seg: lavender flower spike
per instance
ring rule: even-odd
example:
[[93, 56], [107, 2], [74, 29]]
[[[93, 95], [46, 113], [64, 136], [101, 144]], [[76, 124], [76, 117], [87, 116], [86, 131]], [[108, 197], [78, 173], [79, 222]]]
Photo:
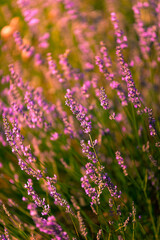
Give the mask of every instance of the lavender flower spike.
[[124, 161], [122, 157], [121, 158], [121, 154], [118, 150], [115, 154], [116, 154], [116, 158], [118, 162], [118, 163], [121, 167], [123, 170], [124, 175], [127, 176], [128, 174], [126, 170], [127, 166], [126, 168], [126, 165], [124, 165]]
[[89, 117], [86, 116], [87, 110], [87, 109], [80, 104], [79, 104], [74, 100], [73, 95], [73, 91], [72, 91], [69, 89], [67, 89], [67, 92], [65, 96], [66, 99], [65, 104], [70, 107], [70, 109], [75, 116], [76, 114], [76, 117], [79, 121], [80, 122], [84, 132], [86, 133], [90, 133], [91, 131], [91, 122], [89, 118]]
[[100, 90], [100, 95], [99, 100], [100, 98], [101, 106], [104, 107], [102, 108], [106, 110], [109, 109], [109, 102], [106, 94], [105, 93], [105, 89], [102, 87]]
[[53, 235], [56, 237], [53, 239], [58, 240], [69, 240], [69, 237], [66, 231], [65, 233], [62, 228], [56, 221], [55, 217], [53, 215], [48, 217], [47, 219], [40, 217], [39, 216], [36, 209], [36, 205], [32, 203], [33, 204], [29, 204], [28, 207], [29, 210], [33, 220], [35, 222], [37, 229], [38, 227], [40, 231], [45, 233], [49, 235]]
[[45, 204], [45, 198], [43, 198], [43, 200], [37, 195], [33, 188], [33, 183], [31, 179], [28, 179], [27, 185], [26, 183], [24, 187], [28, 190], [28, 195], [31, 195], [33, 200], [34, 200], [35, 204], [38, 206], [43, 208], [42, 215], [48, 215], [50, 208], [50, 206]]

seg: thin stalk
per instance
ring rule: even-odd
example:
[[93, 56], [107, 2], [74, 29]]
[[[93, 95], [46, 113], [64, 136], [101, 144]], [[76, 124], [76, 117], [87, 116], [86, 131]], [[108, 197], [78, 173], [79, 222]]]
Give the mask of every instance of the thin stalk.
[[[92, 138], [90, 134], [89, 133], [89, 137], [90, 139], [91, 145], [95, 154], [96, 158], [98, 162], [98, 165], [101, 166], [101, 163], [99, 159], [98, 160], [98, 156], [96, 152], [95, 147], [94, 147]], [[100, 224], [101, 230], [102, 228], [101, 222], [99, 217], [102, 216], [104, 219], [104, 217], [101, 211], [98, 207], [98, 203], [96, 207], [97, 212], [98, 220]]]
[[151, 201], [148, 197], [146, 191], [146, 187], [147, 186], [143, 187], [143, 182], [140, 176], [136, 167], [135, 168], [135, 164], [134, 166], [136, 171], [139, 179], [140, 180], [142, 189], [144, 193], [148, 208], [149, 213], [151, 220], [152, 224], [155, 237], [156, 240], [158, 240], [158, 236], [154, 220], [152, 213], [152, 208]]
[[[114, 205], [113, 205], [115, 209], [114, 209], [116, 213], [117, 209], [117, 206], [115, 201], [113, 197], [113, 199]], [[122, 224], [122, 228], [123, 226], [123, 224], [121, 216], [119, 216], [121, 224]], [[124, 240], [125, 240], [125, 236], [124, 227], [123, 229], [123, 234]]]
[[110, 231], [109, 233], [108, 240], [110, 240], [111, 235]]
[[[28, 239], [28, 235], [23, 231], [20, 225], [20, 224], [17, 223], [10, 213], [8, 214], [10, 215], [7, 214], [5, 210], [4, 211], [6, 214], [11, 220], [15, 225], [16, 227], [17, 225], [17, 227], [22, 234], [23, 235], [24, 235], [26, 239]], [[4, 204], [4, 206], [5, 206], [5, 205]], [[4, 208], [3, 207], [3, 209], [4, 209]], [[8, 211], [8, 210], [7, 209], [7, 211]]]
[[154, 219], [152, 213], [152, 209], [151, 200], [149, 199], [148, 198], [145, 190], [144, 193], [144, 194], [147, 202], [149, 214], [151, 219], [152, 224], [155, 237], [156, 240], [158, 240], [158, 236], [155, 224]]
[[89, 133], [89, 136], [91, 144], [92, 147], [94, 152], [99, 165], [101, 165], [100, 160], [99, 160], [95, 149], [93, 143], [91, 135]]
[[134, 125], [136, 136], [139, 147], [140, 145], [140, 140], [138, 134], [138, 129], [136, 119], [133, 105], [131, 105], [132, 109], [132, 113]]
[[80, 239], [80, 237], [75, 224], [71, 214], [70, 213], [70, 217], [74, 227], [77, 237]]
[[135, 232], [135, 223], [133, 221], [133, 229], [132, 240], [136, 239], [134, 238]]

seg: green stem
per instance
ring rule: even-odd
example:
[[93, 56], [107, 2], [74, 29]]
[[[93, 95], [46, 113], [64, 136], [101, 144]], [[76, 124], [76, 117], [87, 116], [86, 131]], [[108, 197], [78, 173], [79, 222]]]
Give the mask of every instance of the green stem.
[[156, 240], [158, 240], [158, 236], [154, 220], [152, 213], [152, 208], [151, 201], [148, 197], [146, 191], [146, 187], [147, 189], [146, 182], [144, 188], [143, 186], [143, 182], [136, 167], [135, 166], [134, 164], [135, 169], [137, 173], [137, 175], [140, 181], [142, 189], [144, 193], [145, 197], [148, 207], [149, 214], [151, 219], [152, 224], [155, 237]]
[[[113, 204], [115, 212], [117, 211], [117, 205], [114, 199], [113, 197], [114, 206]], [[121, 215], [119, 216], [122, 227], [123, 225], [123, 224], [122, 220]], [[123, 229], [123, 234], [124, 240], [125, 240], [125, 236], [124, 227]]]
[[89, 133], [89, 136], [91, 144], [92, 147], [94, 152], [99, 165], [101, 165], [100, 160], [98, 158], [95, 148], [93, 144], [93, 141], [91, 135]]
[[135, 115], [133, 104], [131, 105], [132, 109], [132, 114], [133, 118], [134, 126], [135, 131], [138, 144], [140, 147], [140, 140], [138, 134], [138, 129]]
[[80, 237], [77, 229], [71, 214], [70, 213], [71, 220], [73, 224], [77, 237], [80, 239]]
[[134, 230], [135, 224], [134, 226], [135, 223], [133, 221], [133, 229], [132, 240], [134, 240], [134, 232], [135, 228]]
[[111, 235], [110, 231], [109, 233], [108, 240], [110, 240]]
[[154, 219], [152, 213], [152, 208], [151, 201], [152, 200], [148, 199], [145, 189], [144, 191], [144, 194], [147, 202], [149, 214], [151, 219], [152, 224], [155, 237], [156, 240], [158, 240], [158, 236], [155, 224]]
[[[16, 225], [14, 226], [18, 226], [17, 227], [21, 233], [21, 234], [25, 236], [26, 239], [28, 239], [28, 235], [23, 231], [20, 225], [20, 224], [17, 223], [10, 213], [9, 213], [8, 217], [11, 219], [11, 223], [12, 222]], [[5, 210], [3, 211], [6, 213]], [[8, 210], [7, 209], [7, 211], [8, 211]], [[6, 214], [6, 215], [7, 215], [8, 214]]]

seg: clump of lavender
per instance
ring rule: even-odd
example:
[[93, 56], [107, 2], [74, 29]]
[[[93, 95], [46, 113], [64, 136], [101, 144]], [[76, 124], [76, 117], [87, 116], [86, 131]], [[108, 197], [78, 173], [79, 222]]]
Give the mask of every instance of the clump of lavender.
[[2, 234], [0, 235], [0, 239], [5, 240], [10, 240], [11, 239], [7, 228], [6, 229], [6, 225], [4, 221], [2, 219], [1, 221], [4, 226], [4, 234]]
[[[2, 13], [0, 17], [0, 164], [0, 184], [2, 188], [0, 194], [0, 239], [38, 239], [55, 240], [102, 239], [159, 239], [159, 230], [157, 226], [159, 217], [156, 210], [159, 205], [158, 189], [158, 162], [160, 154], [159, 123], [159, 98], [158, 94], [160, 89], [159, 75], [160, 49], [159, 39], [160, 33], [160, 4], [154, 0], [132, 3], [108, 0], [99, 2], [66, 0], [50, 1], [38, 0], [34, 1], [24, 0], [12, 1], [0, 3]], [[127, 158], [122, 156], [120, 148]]]
[[[30, 147], [25, 147], [23, 143], [24, 138], [23, 137], [20, 133], [20, 129], [17, 127], [17, 123], [15, 122], [11, 125], [13, 125], [13, 129], [11, 130], [5, 114], [3, 114], [3, 120], [5, 133], [7, 142], [8, 142], [12, 149], [12, 152], [15, 152], [18, 158], [18, 163], [22, 171], [23, 169], [27, 174], [31, 175], [39, 180], [41, 177], [42, 179], [43, 174], [41, 170], [32, 168], [30, 164], [33, 162], [35, 162], [35, 158], [31, 153]], [[25, 161], [24, 159], [25, 157]]]
[[35, 222], [37, 229], [38, 227], [40, 231], [45, 233], [49, 235], [53, 235], [54, 236], [56, 240], [60, 239], [69, 240], [69, 237], [67, 233], [63, 231], [61, 226], [57, 223], [55, 218], [54, 216], [50, 216], [46, 219], [41, 217], [40, 218], [36, 209], [36, 205], [34, 204], [29, 204], [28, 207], [29, 210], [33, 220]]
[[[88, 145], [85, 144], [83, 140], [81, 142], [82, 150], [82, 152], [86, 155], [88, 159], [92, 161], [93, 163], [88, 162], [85, 166], [86, 171], [84, 172], [86, 173], [81, 179], [81, 185], [84, 189], [86, 193], [91, 199], [91, 205], [96, 204], [94, 205], [100, 204], [100, 194], [101, 196], [103, 190], [107, 187], [109, 192], [110, 192], [111, 196], [116, 198], [120, 198], [121, 192], [118, 192], [117, 187], [116, 185], [115, 187], [108, 176], [108, 174], [104, 172], [104, 166], [101, 165], [96, 154], [94, 147], [97, 143], [97, 140], [90, 142], [92, 141], [88, 141]], [[90, 180], [93, 184], [94, 182], [95, 187], [91, 187], [93, 186], [90, 184]], [[93, 152], [92, 152], [88, 149], [92, 148], [95, 151]]]
[[[106, 188], [107, 188], [111, 196], [116, 198], [120, 198], [121, 194], [121, 192], [118, 192], [117, 187], [118, 186], [114, 186], [110, 178], [109, 178], [107, 173], [103, 173], [104, 167], [101, 166], [97, 168], [92, 164], [91, 163], [87, 163], [85, 167], [86, 169], [86, 175], [84, 175], [81, 179], [82, 184], [81, 185], [85, 190], [86, 194], [92, 199], [91, 204], [91, 205], [96, 204], [100, 204], [100, 196], [105, 187]], [[92, 188], [89, 182], [89, 180], [94, 183], [97, 187]]]

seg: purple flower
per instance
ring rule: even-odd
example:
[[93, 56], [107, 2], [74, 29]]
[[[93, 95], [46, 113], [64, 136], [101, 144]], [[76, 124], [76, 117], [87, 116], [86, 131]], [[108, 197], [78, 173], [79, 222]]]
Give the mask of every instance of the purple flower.
[[52, 134], [51, 135], [50, 139], [53, 141], [55, 141], [59, 138], [59, 134], [56, 132]]
[[37, 228], [39, 228], [40, 231], [50, 235], [54, 235], [55, 239], [58, 240], [69, 240], [69, 237], [66, 231], [65, 233], [62, 228], [56, 221], [55, 217], [53, 215], [48, 217], [47, 219], [40, 217], [39, 216], [36, 209], [36, 205], [32, 203], [30, 204], [28, 204], [28, 208], [32, 217], [32, 218], [35, 223]]
[[91, 122], [89, 118], [89, 117], [86, 116], [87, 112], [87, 109], [82, 106], [82, 105], [77, 103], [74, 99], [73, 96], [73, 92], [69, 89], [67, 89], [67, 92], [65, 96], [66, 100], [65, 102], [67, 106], [69, 106], [73, 114], [77, 116], [76, 117], [81, 124], [82, 127], [84, 132], [86, 133], [90, 133], [91, 129]]
[[[86, 170], [85, 173], [86, 173], [81, 179], [81, 185], [84, 189], [86, 193], [91, 199], [91, 205], [96, 204], [94, 205], [100, 204], [100, 195], [101, 195], [103, 190], [107, 187], [109, 192], [111, 196], [116, 198], [120, 198], [121, 194], [121, 192], [117, 190], [117, 186], [114, 186], [107, 174], [108, 173], [104, 173], [104, 167], [102, 166], [98, 166], [98, 167], [91, 163], [87, 163], [85, 166]], [[95, 186], [96, 187], [92, 187], [90, 183], [90, 180]]]
[[56, 105], [56, 109], [58, 114], [58, 117], [63, 121], [64, 127], [64, 134], [68, 135], [69, 133], [70, 137], [75, 137], [76, 135], [76, 131], [74, 131], [73, 120], [71, 123], [70, 119], [68, 119], [67, 113], [63, 110], [62, 106], [61, 101], [57, 101]]
[[44, 49], [48, 48], [49, 45], [48, 40], [50, 36], [51, 35], [47, 32], [39, 38], [39, 46], [40, 48], [44, 48]]
[[97, 199], [98, 201], [97, 197], [97, 193], [95, 188], [92, 188], [90, 184], [87, 176], [85, 175], [80, 179], [81, 181], [81, 187], [84, 188], [86, 195], [88, 195], [91, 199], [91, 205], [96, 204], [96, 206], [98, 202]]
[[100, 95], [99, 100], [100, 98], [101, 106], [104, 107], [102, 108], [106, 110], [109, 109], [109, 102], [106, 94], [105, 93], [105, 89], [102, 87], [100, 90]]
[[94, 152], [90, 151], [90, 146], [91, 148], [90, 143], [89, 141], [89, 145], [86, 145], [84, 142], [84, 140], [81, 140], [80, 145], [81, 143], [82, 151], [85, 155], [86, 155], [88, 159], [92, 161], [94, 163], [98, 162], [98, 160]]
[[68, 50], [66, 50], [64, 54], [59, 55], [59, 60], [60, 58], [59, 62], [63, 70], [64, 75], [67, 80], [71, 80], [72, 79], [76, 81], [81, 80], [79, 79], [83, 79], [83, 77], [84, 77], [82, 73], [80, 73], [78, 69], [73, 68], [71, 64], [70, 64], [68, 60], [68, 56], [70, 51]]
[[62, 198], [61, 194], [57, 193], [57, 190], [55, 186], [54, 185], [57, 181], [57, 179], [56, 174], [53, 178], [47, 177], [46, 176], [47, 182], [47, 184], [50, 196], [54, 198], [54, 202], [55, 204], [65, 208], [67, 213], [71, 213], [73, 216], [74, 214], [70, 206], [66, 200]]
[[152, 136], [156, 136], [157, 134], [155, 126], [155, 120], [153, 116], [152, 109], [150, 109], [146, 107], [144, 109], [144, 113], [147, 113], [148, 114], [149, 126], [150, 135]]
[[34, 47], [27, 44], [24, 44], [24, 43], [21, 37], [19, 32], [17, 30], [13, 35], [17, 46], [19, 49], [19, 50], [24, 52], [27, 58], [28, 58], [34, 54]]
[[127, 38], [123, 33], [123, 32], [120, 28], [118, 18], [117, 20], [116, 14], [117, 13], [113, 12], [111, 14], [111, 20], [113, 24], [115, 32], [115, 33], [117, 40], [117, 44], [123, 49], [127, 47], [128, 46], [127, 43]]
[[[133, 9], [135, 18], [135, 29], [137, 33], [139, 38], [139, 42], [140, 48], [144, 58], [148, 60], [149, 60], [150, 56], [149, 54], [151, 50], [152, 47], [150, 46], [154, 45], [157, 55], [157, 60], [160, 61], [160, 46], [157, 34], [158, 30], [159, 32], [159, 27], [156, 23], [153, 25], [146, 27], [145, 24], [142, 19], [141, 14], [141, 9], [145, 9], [151, 7], [152, 1], [148, 2], [139, 2], [135, 5], [134, 5], [132, 9]], [[154, 6], [156, 12], [159, 12], [159, 6]], [[157, 22], [159, 22], [159, 19], [157, 19], [156, 18]], [[158, 16], [156, 17], [158, 18]]]
[[106, 68], [108, 68], [112, 66], [111, 58], [109, 57], [107, 49], [103, 41], [101, 41], [100, 44], [101, 46], [100, 51], [103, 57], [103, 61], [105, 65]]
[[57, 66], [55, 62], [54, 62], [52, 58], [51, 53], [48, 53], [47, 56], [47, 60], [49, 68], [50, 75], [51, 73], [56, 79], [58, 81], [61, 83], [65, 82], [66, 81], [64, 77], [62, 75], [57, 68]]
[[122, 80], [126, 80], [125, 81], [127, 85], [128, 93], [128, 97], [129, 99], [133, 104], [135, 108], [140, 108], [141, 106], [141, 102], [139, 98], [139, 94], [140, 95], [138, 91], [135, 86], [135, 84], [133, 80], [132, 76], [127, 63], [125, 63], [123, 55], [120, 47], [117, 47], [117, 51], [116, 52], [118, 60], [119, 63], [121, 68]]
[[33, 187], [33, 183], [31, 179], [28, 179], [27, 185], [26, 183], [24, 186], [28, 191], [28, 195], [30, 195], [31, 196], [33, 200], [36, 205], [43, 208], [42, 215], [48, 215], [48, 214], [50, 210], [50, 206], [47, 204], [46, 206], [45, 202], [45, 198], [43, 198], [43, 201], [34, 190]]
[[80, 230], [83, 237], [84, 235], [85, 239], [88, 233], [86, 230], [86, 227], [83, 221], [82, 217], [79, 210], [78, 212], [77, 210], [77, 216], [80, 228]]
[[[41, 171], [41, 170], [36, 169], [36, 170], [32, 168], [30, 164], [36, 160], [34, 156], [32, 155], [31, 151], [30, 146], [25, 147], [23, 143], [24, 137], [20, 134], [20, 130], [17, 125], [17, 123], [15, 120], [12, 124], [13, 128], [11, 129], [7, 120], [5, 113], [3, 113], [3, 121], [6, 138], [7, 141], [11, 147], [13, 152], [16, 154], [17, 154], [18, 159], [18, 163], [22, 171], [23, 169], [27, 174], [31, 175], [39, 180], [43, 175]], [[25, 159], [25, 160], [22, 159], [26, 158]]]
[[124, 163], [124, 161], [122, 157], [120, 152], [118, 151], [115, 153], [118, 164], [120, 165], [123, 170], [124, 175], [127, 176], [128, 174], [126, 170], [127, 167], [126, 166]]
[[18, 0], [17, 2], [19, 7], [21, 10], [25, 20], [28, 24], [33, 30], [33, 27], [37, 27], [34, 25], [37, 25], [39, 23], [39, 19], [36, 17], [38, 13], [38, 8], [33, 8], [31, 2], [27, 0], [28, 1], [22, 0]]

